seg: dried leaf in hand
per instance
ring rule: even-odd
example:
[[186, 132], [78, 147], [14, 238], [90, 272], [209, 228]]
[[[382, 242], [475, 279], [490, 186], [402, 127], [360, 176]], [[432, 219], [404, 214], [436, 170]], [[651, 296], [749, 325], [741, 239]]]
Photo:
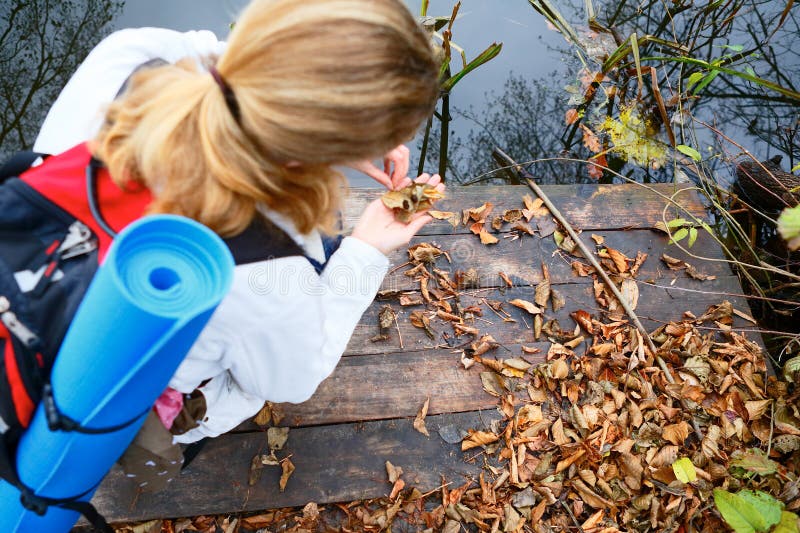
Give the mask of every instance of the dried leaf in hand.
[[393, 210], [397, 219], [402, 222], [407, 223], [415, 213], [429, 209], [435, 201], [442, 198], [443, 194], [434, 187], [426, 184], [414, 183], [402, 189], [393, 191], [388, 191], [382, 195], [381, 199], [386, 207]]
[[480, 239], [482, 244], [488, 245], [491, 244], [495, 244], [499, 241], [497, 238], [489, 233], [484, 229], [482, 229], [479, 234]]
[[510, 304], [519, 308], [523, 309], [531, 314], [536, 315], [542, 313], [542, 309], [538, 307], [532, 303], [528, 301], [520, 299], [515, 299], [508, 302]]
[[466, 438], [463, 438], [461, 448], [463, 452], [473, 448], [493, 443], [499, 440], [499, 435], [490, 432], [482, 431], [470, 430]]
[[453, 226], [453, 228], [457, 227], [459, 223], [459, 217], [458, 213], [433, 210], [429, 210], [428, 214], [435, 219], [441, 220], [445, 220]]
[[414, 429], [428, 437], [430, 436], [425, 424], [425, 418], [427, 414], [429, 405], [429, 398], [427, 398], [422, 406], [418, 412], [413, 423]]
[[288, 481], [295, 469], [294, 465], [291, 461], [289, 456], [281, 461], [282, 473], [279, 482], [279, 486], [280, 492], [284, 491]]

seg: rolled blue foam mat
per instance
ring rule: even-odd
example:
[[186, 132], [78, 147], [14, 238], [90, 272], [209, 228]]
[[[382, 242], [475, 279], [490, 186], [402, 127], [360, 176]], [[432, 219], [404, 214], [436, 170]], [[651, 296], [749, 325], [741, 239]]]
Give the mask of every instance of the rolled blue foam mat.
[[[85, 427], [94, 428], [112, 427], [135, 419], [132, 424], [114, 432], [94, 435], [49, 430], [41, 403], [20, 443], [17, 455], [17, 465], [21, 480], [39, 496], [62, 498], [87, 493], [83, 499], [88, 500], [96, 487], [136, 435], [150, 407], [163, 390], [217, 306], [230, 288], [234, 265], [231, 254], [222, 240], [205, 226], [186, 218], [170, 215], [156, 215], [143, 218], [128, 226], [114, 241], [104, 262], [98, 270], [65, 337], [54, 366], [51, 379], [55, 401], [61, 411]], [[43, 517], [22, 508], [17, 488], [0, 480], [0, 532], [68, 532], [80, 516], [76, 513], [51, 506]]]

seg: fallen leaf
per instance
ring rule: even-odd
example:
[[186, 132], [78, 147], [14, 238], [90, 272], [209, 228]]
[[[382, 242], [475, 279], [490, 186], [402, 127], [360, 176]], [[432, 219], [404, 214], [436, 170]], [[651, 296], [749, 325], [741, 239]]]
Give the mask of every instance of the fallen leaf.
[[514, 306], [522, 309], [534, 315], [542, 313], [542, 309], [541, 309], [532, 303], [528, 301], [520, 299], [515, 299], [508, 302], [510, 304]]
[[495, 244], [499, 241], [497, 238], [489, 233], [484, 229], [482, 229], [479, 234], [480, 239], [482, 244], [486, 245]]
[[429, 398], [427, 398], [417, 414], [413, 424], [414, 429], [428, 437], [430, 436], [425, 424], [425, 417], [426, 417], [429, 405]]
[[662, 433], [662, 438], [667, 441], [679, 446], [682, 446], [688, 436], [690, 429], [689, 425], [686, 421], [682, 421], [675, 424], [664, 425]]
[[429, 210], [428, 214], [435, 219], [441, 220], [445, 220], [450, 223], [453, 228], [457, 227], [459, 223], [459, 217], [458, 213], [433, 210]]
[[290, 427], [270, 427], [267, 431], [268, 447], [274, 452], [282, 449], [288, 439]]
[[500, 278], [504, 281], [507, 287], [513, 287], [513, 283], [511, 279], [504, 272], [500, 271], [499, 274]]
[[536, 305], [543, 308], [547, 306], [547, 302], [550, 297], [550, 281], [545, 280], [536, 285], [535, 290], [534, 301]]
[[385, 465], [387, 472], [389, 483], [395, 483], [402, 476], [403, 472], [402, 467], [397, 467], [393, 465], [390, 461], [386, 461]]
[[[573, 108], [569, 108], [565, 113], [565, 125], [571, 125], [575, 123], [579, 118], [579, 114], [577, 110]], [[584, 528], [586, 527], [584, 524]]]
[[463, 451], [493, 443], [499, 440], [499, 436], [495, 433], [483, 431], [469, 430], [468, 435], [462, 440], [461, 449]]
[[285, 490], [288, 481], [295, 469], [294, 465], [291, 461], [289, 456], [281, 461], [282, 473], [279, 482], [279, 487], [281, 493]]

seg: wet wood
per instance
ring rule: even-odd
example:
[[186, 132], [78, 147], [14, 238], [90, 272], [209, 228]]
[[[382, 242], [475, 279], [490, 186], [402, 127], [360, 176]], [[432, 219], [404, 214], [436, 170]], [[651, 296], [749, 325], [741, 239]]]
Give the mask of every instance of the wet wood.
[[[485, 370], [479, 363], [467, 371], [460, 362], [461, 353], [475, 338], [469, 334], [455, 337], [451, 323], [432, 315], [433, 340], [409, 322], [411, 311], [433, 312], [423, 305], [400, 306], [396, 294], [387, 300], [373, 302], [363, 316], [338, 367], [307, 403], [278, 405], [284, 416], [281, 424], [292, 428], [286, 450], [278, 457], [290, 456], [296, 468], [284, 493], [278, 490], [279, 467], [264, 467], [260, 481], [248, 487], [248, 474], [252, 458], [266, 449], [266, 435], [252, 421], [211, 441], [187, 471], [164, 493], [139, 495], [119, 470], [112, 471], [93, 498], [96, 505], [113, 522], [233, 512], [381, 497], [391, 490], [384, 467], [387, 460], [404, 469], [406, 483], [423, 491], [436, 489], [444, 479], [459, 485], [479, 471], [478, 451], [462, 455], [457, 444], [447, 444], [436, 432], [443, 427], [451, 433], [484, 426], [498, 416], [496, 398], [485, 392], [479, 374]], [[650, 331], [671, 320], [680, 320], [687, 310], [699, 316], [710, 307], [729, 299], [737, 310], [750, 313], [737, 278], [733, 276], [718, 245], [703, 230], [689, 253], [681, 251], [653, 228], [659, 221], [687, 215], [663, 209], [677, 189], [674, 185], [547, 186], [543, 189], [592, 247], [591, 234], [603, 235], [606, 245], [634, 258], [639, 251], [649, 254], [637, 277], [639, 296], [636, 312]], [[564, 330], [573, 331], [576, 325], [569, 313], [582, 309], [603, 320], [609, 318], [593, 296], [591, 277], [576, 277], [569, 264], [577, 259], [557, 250], [552, 237], [526, 236], [516, 239], [508, 227], [495, 234], [501, 242], [487, 248], [463, 226], [453, 229], [446, 221], [434, 221], [411, 243], [432, 242], [448, 252], [452, 262], [440, 257], [435, 265], [454, 276], [456, 271], [474, 267], [479, 275], [478, 287], [462, 290], [459, 299], [449, 298], [454, 314], [471, 305], [480, 307], [484, 313], [467, 324], [493, 336], [501, 345], [486, 356], [500, 358], [522, 356], [531, 363], [541, 361], [550, 344], [545, 338], [534, 339], [531, 315], [505, 302], [504, 307], [513, 322], [506, 322], [488, 307], [486, 300], [508, 301], [517, 298], [533, 302], [535, 285], [543, 281], [542, 264], [547, 264], [552, 285], [565, 298], [566, 306], [555, 313], [550, 306], [544, 314], [546, 320], [556, 319]], [[494, 213], [521, 206], [527, 186], [452, 188], [438, 209], [460, 212], [489, 200], [496, 204]], [[420, 296], [418, 284], [402, 273], [409, 267], [400, 267], [384, 279], [383, 290], [406, 291], [411, 296]], [[344, 212], [346, 225], [350, 227], [367, 202], [377, 197], [380, 191], [354, 190]], [[378, 311], [388, 303], [398, 314], [397, 328], [390, 328], [388, 340], [375, 342]], [[660, 259], [663, 253], [685, 261], [716, 280], [700, 281], [688, 277], [685, 271], [669, 271]], [[412, 428], [412, 420], [427, 397], [431, 399], [426, 424], [432, 436], [426, 437]], [[704, 217], [704, 208], [695, 193], [680, 192], [676, 197], [693, 215]], [[391, 255], [393, 266], [401, 265], [408, 259], [404, 249]], [[543, 352], [532, 355], [522, 353], [521, 345], [538, 347]], [[498, 272], [508, 273], [515, 287], [506, 288]], [[736, 328], [753, 329], [753, 325], [737, 317]], [[586, 342], [573, 350], [580, 356], [587, 352]], [[694, 259], [689, 254], [703, 255], [713, 261]], [[760, 343], [757, 334], [747, 335]]]
[[[497, 287], [503, 284], [498, 274], [503, 271], [518, 285], [531, 285], [543, 280], [541, 264], [547, 264], [552, 283], [591, 283], [591, 278], [575, 276], [570, 265], [572, 261], [589, 262], [557, 251], [557, 247], [552, 237], [543, 238], [526, 236], [513, 240], [506, 238], [492, 246], [482, 245], [477, 235], [463, 235], [414, 237], [410, 245], [428, 242], [439, 246], [449, 254], [450, 262], [444, 256], [437, 259], [435, 266], [452, 274], [459, 270], [475, 269], [480, 276], [480, 287]], [[583, 233], [582, 238], [593, 250], [595, 246], [591, 234], [602, 236], [605, 240], [605, 246], [615, 249], [634, 259], [638, 251], [649, 255], [640, 270], [637, 279], [644, 280], [673, 279], [677, 274], [669, 270], [661, 259], [663, 253], [693, 265], [705, 274], [721, 277], [731, 273], [722, 251], [710, 235], [703, 230], [699, 231], [697, 241], [687, 254], [675, 245], [668, 245], [668, 240], [663, 233], [649, 230], [633, 230], [629, 231], [596, 231]], [[394, 269], [384, 280], [381, 290], [408, 290], [418, 288], [418, 284], [404, 273], [412, 267], [409, 265]], [[392, 265], [401, 265], [408, 261], [408, 254], [404, 248], [389, 255]], [[689, 253], [700, 256], [708, 260], [691, 257]], [[697, 281], [696, 288], [701, 288], [702, 282]], [[678, 278], [686, 275], [678, 273]]]
[[[687, 187], [668, 184], [634, 184], [610, 185], [581, 184], [541, 186], [543, 190], [577, 230], [649, 229], [660, 221], [668, 198], [673, 197], [692, 214], [702, 218], [706, 216], [705, 210], [697, 195]], [[451, 189], [444, 200], [437, 204], [437, 210], [460, 212], [464, 209], [477, 207], [488, 201], [494, 204], [494, 214], [501, 214], [504, 210], [521, 208], [523, 195], [532, 194], [527, 186], [474, 186]], [[367, 203], [379, 197], [380, 189], [356, 189], [351, 192], [343, 213], [346, 230], [352, 227]], [[461, 224], [455, 229], [445, 221], [436, 220], [425, 227], [420, 233], [426, 235], [468, 233], [468, 229]], [[666, 221], [680, 216], [686, 218], [686, 212], [669, 209], [666, 214]], [[682, 187], [686, 190], [679, 193]]]
[[[376, 355], [344, 358], [330, 377], [323, 382], [310, 400], [301, 404], [278, 404], [284, 416], [282, 423], [293, 427], [394, 418], [414, 417], [426, 399], [430, 399], [428, 414], [461, 412], [495, 408], [498, 400], [483, 391], [479, 373], [485, 370], [479, 363], [468, 370], [459, 362], [460, 350], [439, 349], [405, 354]], [[525, 357], [532, 363], [543, 361], [543, 354]], [[513, 352], [522, 353], [517, 345]], [[538, 348], [547, 350], [542, 342]]]
[[266, 452], [267, 440], [264, 433], [229, 434], [211, 441], [193, 463], [182, 473], [181, 478], [159, 493], [137, 495], [132, 483], [116, 467], [106, 478], [93, 499], [98, 510], [113, 522], [258, 510], [315, 503], [343, 502], [388, 495], [392, 487], [387, 478], [385, 461], [402, 468], [404, 482], [424, 492], [434, 490], [441, 485], [443, 478], [457, 485], [477, 476], [482, 466], [479, 452], [473, 450], [463, 455], [458, 444], [445, 443], [438, 431], [451, 435], [472, 428], [485, 430], [497, 414], [472, 412], [427, 417], [430, 438], [412, 429], [412, 419], [405, 419], [293, 429], [284, 450], [278, 452], [278, 458], [290, 457], [296, 468], [283, 493], [279, 489], [280, 467], [265, 466], [258, 481], [252, 487], [247, 484], [252, 457]]
[[[467, 335], [457, 338], [453, 337], [453, 329], [449, 323], [436, 316], [431, 317], [431, 328], [435, 333], [435, 339], [428, 338], [424, 331], [411, 325], [408, 317], [413, 310], [425, 310], [424, 305], [402, 307], [395, 302], [376, 301], [370, 306], [357, 326], [346, 351], [347, 356], [382, 353], [407, 352], [429, 349], [444, 345], [453, 347], [468, 344], [473, 339]], [[666, 277], [658, 281], [656, 285], [640, 282], [638, 286], [640, 295], [636, 311], [645, 326], [651, 330], [666, 322], [682, 319], [683, 313], [688, 310], [699, 317], [710, 306], [728, 300], [739, 310], [750, 313], [745, 298], [736, 295], [741, 293], [738, 277], [728, 276], [702, 282], [686, 278], [682, 272], [670, 272], [676, 277]], [[483, 309], [483, 319], [470, 323], [482, 332], [491, 334], [502, 345], [534, 343], [531, 314], [504, 302], [503, 307], [516, 322], [506, 323], [488, 308], [486, 300], [507, 302], [513, 299], [534, 300], [534, 286], [524, 286], [504, 290], [493, 288], [463, 291], [460, 300], [462, 307], [477, 305]], [[545, 314], [545, 320], [556, 319], [563, 329], [570, 330], [576, 326], [569, 314], [581, 308], [596, 317], [603, 318], [607, 313], [595, 302], [591, 284], [569, 284], [552, 285], [566, 299], [566, 305], [556, 313], [549, 307]], [[376, 342], [369, 340], [378, 333], [377, 315], [381, 307], [389, 303], [398, 315], [399, 336], [395, 329], [388, 330], [389, 340]], [[737, 317], [735, 322], [738, 327], [753, 326]], [[400, 348], [400, 336], [404, 346]]]

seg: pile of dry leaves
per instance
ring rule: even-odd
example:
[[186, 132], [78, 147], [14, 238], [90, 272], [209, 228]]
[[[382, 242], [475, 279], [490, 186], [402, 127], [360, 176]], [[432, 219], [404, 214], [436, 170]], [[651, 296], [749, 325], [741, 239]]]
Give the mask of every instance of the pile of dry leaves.
[[[163, 522], [163, 531], [385, 531], [504, 531], [612, 533], [619, 531], [723, 531], [727, 527], [714, 500], [721, 494], [735, 495], [740, 489], [750, 489], [782, 503], [785, 516], [800, 511], [800, 371], [783, 380], [769, 374], [761, 348], [733, 329], [734, 315], [750, 319], [726, 301], [698, 316], [688, 313], [650, 333], [656, 353], [626, 315], [624, 307], [635, 309], [639, 296], [635, 279], [647, 256], [639, 252], [633, 259], [605, 245], [601, 236], [593, 236], [598, 263], [616, 285], [628, 305], [622, 305], [541, 206], [526, 197], [524, 209], [510, 210], [491, 218], [491, 203], [461, 213], [433, 212], [434, 217], [465, 225], [487, 245], [498, 240], [486, 228], [510, 224], [518, 236], [535, 233], [529, 224], [533, 217], [539, 234], [550, 233], [561, 250], [572, 255], [575, 275], [592, 277], [595, 300], [606, 312], [602, 321], [583, 309], [571, 313], [575, 329], [563, 330], [557, 322], [543, 319], [548, 306], [556, 311], [565, 305], [564, 298], [551, 285], [546, 267], [531, 301], [516, 299], [506, 302], [483, 300], [483, 305], [462, 306], [460, 292], [479, 285], [475, 270], [451, 273], [435, 264], [448, 253], [429, 242], [410, 247], [406, 275], [418, 282], [419, 291], [391, 295], [403, 306], [423, 306], [409, 315], [410, 322], [433, 338], [432, 319], [450, 324], [453, 338], [467, 339], [459, 360], [465, 366], [482, 365], [481, 379], [485, 391], [497, 397], [499, 415], [490, 426], [470, 430], [459, 446], [485, 468], [476, 480], [443, 480], [442, 487], [426, 495], [405, 483], [401, 467], [387, 463], [387, 497], [372, 501], [275, 511], [245, 518], [197, 518], [193, 521]], [[529, 347], [503, 358], [493, 337], [481, 333], [477, 320], [486, 310], [512, 322], [505, 303], [526, 310], [537, 340], [550, 342], [544, 356]], [[254, 458], [260, 465], [280, 465], [288, 479], [292, 461], [275, 457], [286, 437], [276, 432], [270, 442], [271, 454]], [[389, 304], [379, 314], [379, 333], [372, 341], [384, 341], [399, 319]], [[664, 255], [661, 259], [669, 269], [682, 270], [696, 279], [713, 279], [681, 261]], [[425, 434], [426, 401], [413, 426]], [[513, 286], [508, 276], [499, 273], [504, 285]]]

